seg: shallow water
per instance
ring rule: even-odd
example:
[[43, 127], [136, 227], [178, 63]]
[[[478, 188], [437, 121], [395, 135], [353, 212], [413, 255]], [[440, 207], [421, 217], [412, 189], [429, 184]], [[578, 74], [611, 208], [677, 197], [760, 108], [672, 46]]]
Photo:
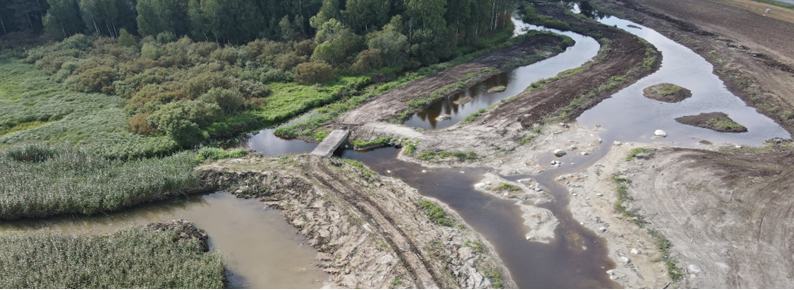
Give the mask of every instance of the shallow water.
[[270, 128], [261, 130], [256, 134], [253, 135], [248, 139], [234, 146], [230, 146], [233, 148], [239, 148], [255, 150], [265, 156], [275, 156], [289, 154], [298, 154], [310, 152], [318, 145], [298, 139], [284, 138], [274, 134], [275, 129]]
[[222, 252], [226, 266], [230, 288], [320, 288], [329, 277], [315, 265], [316, 251], [309, 245], [304, 244], [304, 238], [290, 225], [284, 220], [278, 210], [264, 209], [262, 203], [253, 199], [242, 199], [227, 193], [215, 193], [206, 195], [182, 198], [140, 206], [120, 212], [89, 217], [64, 217], [0, 222], [0, 232], [17, 231], [46, 230], [73, 235], [110, 233], [136, 226], [142, 226], [150, 223], [178, 219], [185, 219], [194, 222], [196, 226], [207, 231], [211, 248]]
[[460, 215], [464, 220], [493, 245], [501, 259], [508, 268], [513, 279], [519, 288], [619, 288], [604, 272], [614, 267], [615, 263], [608, 258], [605, 241], [576, 222], [567, 209], [568, 197], [563, 188], [552, 181], [543, 185], [562, 194], [555, 195], [555, 202], [540, 206], [550, 209], [561, 223], [555, 231], [556, 238], [548, 244], [527, 241], [525, 236], [530, 230], [523, 223], [522, 212], [514, 201], [505, 200], [475, 190], [473, 185], [483, 179], [483, 174], [490, 170], [485, 168], [424, 168], [418, 164], [401, 161], [396, 158], [399, 151], [393, 148], [383, 148], [369, 151], [337, 150], [335, 155], [360, 161], [381, 175], [395, 177], [418, 189], [422, 195], [436, 198], [448, 205]]
[[[581, 66], [597, 54], [600, 46], [594, 39], [570, 32], [566, 32], [525, 24], [514, 17], [513, 20], [516, 30], [515, 34], [522, 34], [529, 30], [547, 30], [570, 37], [574, 40], [575, 44], [556, 56], [525, 66], [519, 67], [511, 71], [499, 74], [485, 80], [464, 91], [436, 101], [427, 108], [413, 115], [404, 125], [411, 127], [417, 127], [429, 130], [448, 128], [458, 123], [470, 115], [480, 110], [488, 107], [502, 100], [516, 95], [522, 92], [534, 82], [539, 80], [556, 76], [559, 72]], [[502, 92], [488, 92], [487, 90], [497, 86], [505, 86], [506, 90]], [[450, 114], [450, 119], [439, 121], [435, 118], [443, 114]], [[469, 102], [459, 105], [454, 102], [468, 97], [473, 99]]]
[[[728, 143], [755, 146], [761, 145], [764, 141], [776, 137], [791, 138], [791, 135], [771, 119], [757, 112], [755, 108], [749, 107], [738, 97], [729, 92], [722, 81], [713, 73], [713, 66], [696, 53], [653, 30], [633, 22], [612, 17], [607, 17], [599, 21], [607, 25], [615, 25], [619, 28], [643, 38], [655, 46], [663, 55], [661, 68], [656, 72], [644, 78], [624, 89], [582, 114], [577, 120], [580, 125], [587, 126], [601, 125], [606, 131], [601, 134], [602, 139], [609, 140], [644, 142], [657, 142], [681, 146], [693, 147], [701, 140], [707, 140], [713, 143]], [[732, 119], [748, 128], [747, 133], [723, 133], [675, 122], [675, 118], [709, 112], [724, 112]], [[659, 83], [671, 83], [692, 90], [692, 97], [678, 103], [666, 103], [643, 97], [642, 89]], [[668, 134], [668, 138], [654, 138], [653, 134], [659, 128]], [[627, 27], [634, 24], [642, 29]]]

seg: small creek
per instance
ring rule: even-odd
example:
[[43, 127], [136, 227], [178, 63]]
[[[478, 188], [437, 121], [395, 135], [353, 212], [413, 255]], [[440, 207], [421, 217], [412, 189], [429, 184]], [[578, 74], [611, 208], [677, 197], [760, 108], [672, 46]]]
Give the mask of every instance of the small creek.
[[[791, 137], [787, 132], [728, 92], [720, 80], [711, 73], [712, 66], [697, 55], [652, 30], [630, 22], [611, 17], [599, 20], [608, 25], [616, 25], [649, 41], [663, 53], [662, 68], [584, 113], [577, 121], [584, 126], [602, 125], [605, 130], [600, 133], [606, 144], [588, 156], [568, 155], [561, 158], [566, 165], [535, 176], [510, 176], [510, 181], [530, 177], [536, 180], [554, 197], [554, 201], [540, 206], [550, 210], [561, 223], [555, 230], [555, 238], [547, 244], [527, 241], [525, 235], [529, 230], [523, 223], [522, 212], [513, 202], [476, 191], [474, 186], [490, 168], [424, 168], [417, 164], [397, 160], [399, 151], [393, 148], [383, 148], [369, 151], [337, 150], [336, 155], [361, 161], [379, 174], [397, 178], [418, 189], [421, 194], [436, 198], [447, 204], [492, 244], [520, 288], [619, 288], [604, 272], [616, 266], [609, 258], [605, 241], [573, 219], [567, 207], [571, 197], [567, 189], [553, 180], [557, 175], [579, 171], [596, 162], [606, 154], [612, 141], [663, 142], [681, 146], [694, 146], [699, 139], [757, 146], [771, 137]], [[0, 231], [43, 229], [71, 234], [99, 234], [148, 223], [181, 218], [193, 221], [209, 233], [211, 246], [223, 252], [230, 274], [231, 287], [262, 288], [320, 288], [328, 277], [313, 265], [316, 251], [303, 244], [303, 239], [281, 216], [277, 210], [263, 209], [262, 204], [253, 200], [239, 199], [226, 192], [155, 203], [116, 213], [92, 217], [65, 217], [0, 223]], [[579, 66], [594, 56], [599, 48], [596, 40], [573, 33], [554, 31], [572, 37], [577, 44], [555, 57], [492, 77], [466, 91], [435, 103], [406, 122], [405, 126], [438, 129], [450, 127], [476, 111], [519, 93], [536, 80], [553, 76], [561, 71]], [[275, 137], [272, 129], [264, 129], [239, 146], [270, 156], [310, 152], [317, 144]], [[673, 119], [680, 116], [721, 110], [750, 130], [746, 133], [720, 133], [676, 123]], [[643, 98], [641, 89], [660, 82], [670, 82], [691, 89], [694, 97], [677, 104], [668, 104]], [[664, 129], [670, 136], [665, 139], [656, 139], [649, 136], [657, 129]], [[497, 85], [507, 86], [506, 92], [488, 94], [487, 89]], [[472, 102], [460, 106], [453, 103], [461, 97], [472, 97]], [[435, 118], [442, 113], [451, 115], [453, 119], [437, 122]], [[555, 157], [550, 153], [538, 163], [546, 164]], [[514, 20], [518, 29], [535, 28]], [[630, 23], [642, 29], [627, 28]]]
[[[421, 111], [416, 113], [403, 124], [409, 127], [419, 127], [427, 130], [448, 128], [458, 123], [470, 115], [480, 110], [488, 107], [504, 99], [517, 95], [525, 90], [533, 83], [539, 80], [552, 77], [562, 71], [579, 67], [596, 55], [601, 46], [594, 39], [570, 32], [564, 32], [526, 24], [514, 17], [512, 19], [515, 26], [515, 35], [522, 34], [529, 30], [546, 30], [571, 37], [576, 43], [556, 56], [528, 65], [495, 75], [461, 92], [447, 97], [437, 101]], [[505, 90], [501, 92], [488, 92], [488, 90], [498, 86], [504, 86]], [[449, 119], [437, 120], [438, 117], [445, 114], [450, 115]], [[471, 98], [469, 102], [458, 104], [462, 99]]]

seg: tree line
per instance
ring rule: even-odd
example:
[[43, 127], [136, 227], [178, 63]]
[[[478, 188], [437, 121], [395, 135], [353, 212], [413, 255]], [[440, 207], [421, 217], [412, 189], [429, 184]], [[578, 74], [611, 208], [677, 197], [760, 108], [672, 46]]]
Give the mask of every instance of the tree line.
[[[405, 39], [423, 62], [432, 62], [445, 57], [459, 44], [475, 44], [483, 34], [508, 24], [510, 15], [515, 8], [516, 0], [0, 0], [0, 34], [22, 31], [38, 34], [45, 33], [62, 39], [77, 34], [93, 34], [118, 38], [123, 30], [134, 35], [144, 36], [173, 35], [174, 39], [185, 36], [197, 41], [211, 41], [223, 44], [242, 44], [258, 39], [287, 41], [313, 38], [318, 32], [325, 31], [321, 45], [327, 40], [326, 48], [333, 48], [352, 40], [353, 44], [363, 44], [373, 38], [381, 39]], [[357, 42], [354, 36], [367, 37]]]

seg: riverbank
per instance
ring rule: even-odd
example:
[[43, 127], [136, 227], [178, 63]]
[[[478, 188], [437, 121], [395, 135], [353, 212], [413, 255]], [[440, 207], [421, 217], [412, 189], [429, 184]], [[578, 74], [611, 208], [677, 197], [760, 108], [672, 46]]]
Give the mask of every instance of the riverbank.
[[326, 286], [337, 288], [441, 287], [446, 288], [515, 288], [508, 272], [492, 249], [482, 237], [468, 227], [456, 213], [444, 205], [422, 196], [399, 180], [378, 175], [356, 162], [305, 155], [271, 158], [250, 157], [239, 159], [229, 159], [198, 167], [206, 184], [231, 192], [240, 197], [253, 197], [262, 200], [266, 205], [281, 209], [286, 220], [308, 239], [308, 243], [320, 252], [317, 265], [333, 276]]

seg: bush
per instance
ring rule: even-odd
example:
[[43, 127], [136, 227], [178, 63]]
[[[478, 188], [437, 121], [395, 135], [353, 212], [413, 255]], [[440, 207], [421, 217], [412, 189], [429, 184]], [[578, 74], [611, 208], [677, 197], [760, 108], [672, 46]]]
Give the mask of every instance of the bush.
[[122, 28], [120, 31], [120, 35], [119, 35], [117, 44], [118, 46], [127, 47], [133, 47], [137, 45], [137, 43], [131, 34], [128, 33], [127, 30]]
[[170, 136], [174, 140], [183, 144], [191, 144], [196, 142], [205, 138], [200, 130], [200, 126], [205, 125], [219, 116], [221, 109], [217, 104], [198, 101], [180, 101], [166, 104], [146, 118], [147, 123]]
[[144, 135], [150, 135], [159, 132], [156, 128], [152, 127], [146, 120], [150, 114], [147, 113], [140, 114], [136, 114], [126, 122], [125, 127], [128, 131], [139, 134]]
[[335, 79], [333, 68], [328, 64], [322, 61], [313, 61], [315, 62], [302, 63], [295, 67], [294, 72], [296, 81], [302, 84], [312, 84], [329, 82]]
[[237, 112], [243, 109], [245, 104], [245, 99], [239, 91], [235, 90], [219, 88], [212, 88], [206, 93], [200, 96], [198, 100], [205, 103], [215, 103], [227, 114]]
[[381, 55], [380, 50], [374, 49], [370, 49], [362, 51], [358, 54], [353, 64], [349, 69], [354, 73], [359, 74], [367, 72], [382, 67], [383, 61]]
[[86, 92], [94, 92], [111, 93], [115, 90], [112, 85], [113, 81], [117, 78], [118, 74], [117, 70], [111, 67], [102, 65], [88, 69], [79, 73], [77, 86], [79, 90]]

